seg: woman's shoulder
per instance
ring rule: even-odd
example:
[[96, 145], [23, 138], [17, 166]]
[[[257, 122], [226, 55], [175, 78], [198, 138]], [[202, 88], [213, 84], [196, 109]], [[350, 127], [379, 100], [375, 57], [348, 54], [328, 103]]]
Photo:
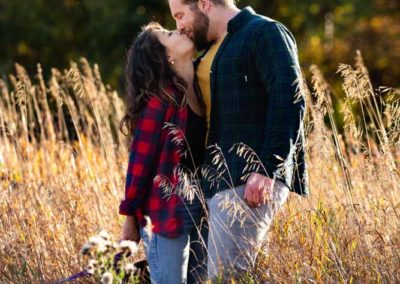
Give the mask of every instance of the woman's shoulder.
[[166, 96], [166, 94], [157, 95], [153, 95], [147, 98], [144, 112], [147, 113], [147, 116], [158, 117], [158, 119], [170, 120], [174, 115], [176, 113], [180, 110], [181, 106], [179, 106], [172, 96], [174, 95], [172, 88], [171, 90], [165, 90], [171, 97]]
[[147, 106], [151, 108], [158, 109], [164, 109], [168, 108], [168, 102], [167, 102], [163, 99], [160, 97], [156, 95], [151, 95], [147, 100]]
[[151, 95], [148, 99], [148, 104], [149, 104], [155, 107], [162, 107], [166, 108], [173, 107], [179, 107], [181, 98], [179, 92], [175, 86], [167, 86], [161, 90], [156, 94]]

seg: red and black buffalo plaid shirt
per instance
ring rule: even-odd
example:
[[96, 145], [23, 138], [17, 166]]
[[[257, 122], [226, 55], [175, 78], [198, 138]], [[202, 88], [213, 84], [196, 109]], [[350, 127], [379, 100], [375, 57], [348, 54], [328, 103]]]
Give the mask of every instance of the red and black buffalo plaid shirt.
[[161, 187], [159, 183], [153, 181], [158, 174], [167, 177], [173, 184], [177, 182], [174, 172], [174, 168], [180, 161], [179, 146], [171, 140], [175, 137], [170, 132], [170, 128], [165, 126], [165, 122], [169, 122], [182, 130], [181, 134], [184, 135], [187, 119], [187, 107], [180, 107], [170, 103], [164, 102], [153, 96], [147, 103], [142, 112], [136, 124], [133, 141], [130, 148], [129, 162], [126, 179], [125, 194], [125, 199], [120, 203], [119, 213], [123, 215], [128, 215], [135, 216], [141, 226], [145, 226], [146, 222], [144, 218], [145, 215], [150, 217], [152, 225], [152, 231], [167, 237], [173, 237], [177, 236], [183, 232], [183, 227], [182, 220], [178, 212], [178, 208], [182, 203], [181, 197], [173, 194], [167, 197], [165, 190]]

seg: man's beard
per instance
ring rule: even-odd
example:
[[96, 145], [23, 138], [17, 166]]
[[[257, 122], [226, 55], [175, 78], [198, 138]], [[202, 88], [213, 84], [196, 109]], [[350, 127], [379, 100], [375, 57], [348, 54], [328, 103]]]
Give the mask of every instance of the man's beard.
[[195, 46], [198, 51], [204, 50], [209, 44], [207, 37], [208, 33], [209, 25], [209, 18], [203, 13], [199, 10], [198, 10], [194, 12], [195, 16], [192, 29], [193, 35], [192, 41], [193, 41]]

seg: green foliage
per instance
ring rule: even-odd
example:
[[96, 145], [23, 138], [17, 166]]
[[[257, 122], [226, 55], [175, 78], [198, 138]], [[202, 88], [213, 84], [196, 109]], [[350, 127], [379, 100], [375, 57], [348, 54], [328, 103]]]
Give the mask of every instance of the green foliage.
[[250, 4], [257, 12], [274, 18], [287, 25], [294, 34], [298, 42], [300, 58], [303, 68], [308, 69], [309, 64], [317, 64], [325, 73], [330, 75], [327, 79], [332, 83], [338, 63], [351, 62], [357, 50], [362, 50], [366, 64], [369, 68], [373, 81], [379, 85], [399, 86], [400, 66], [400, 2], [395, 0], [355, 0], [351, 1], [343, 0], [319, 0], [295, 1], [291, 0], [271, 1], [266, 2], [261, 0], [255, 1], [239, 1], [241, 7]]
[[[96, 62], [101, 66], [105, 81], [115, 88], [122, 88], [123, 84], [122, 76], [126, 50], [140, 27], [154, 18], [170, 28], [174, 28], [174, 23], [170, 15], [167, 1], [153, 0], [85, 0], [42, 0], [16, 1], [0, 0], [0, 73], [2, 77], [11, 72], [15, 62], [23, 64], [32, 74], [38, 61], [44, 66], [64, 68], [71, 60], [75, 61], [82, 56], [88, 58], [89, 62]], [[306, 71], [311, 64], [318, 64], [327, 76], [328, 81], [332, 83], [338, 63], [351, 62], [357, 49], [362, 51], [373, 81], [379, 85], [399, 86], [400, 68], [400, 5], [398, 0], [308, 0], [304, 1], [286, 0], [241, 0], [236, 2], [240, 8], [250, 5], [259, 13], [281, 21], [294, 33], [298, 43], [301, 63]]]
[[81, 57], [87, 57], [90, 62], [97, 62], [103, 68], [102, 72], [108, 82], [115, 86], [119, 85], [120, 76], [123, 69], [126, 50], [140, 26], [154, 18], [163, 21], [168, 14], [167, 3], [155, 0], [141, 0], [137, 1], [127, 0], [114, 1], [110, 0], [42, 0], [16, 1], [0, 0], [0, 36], [2, 43], [0, 47], [0, 73], [3, 77], [10, 72], [15, 62], [21, 63], [28, 67], [29, 71], [33, 73], [38, 61], [44, 65], [65, 68], [71, 60], [76, 61]]

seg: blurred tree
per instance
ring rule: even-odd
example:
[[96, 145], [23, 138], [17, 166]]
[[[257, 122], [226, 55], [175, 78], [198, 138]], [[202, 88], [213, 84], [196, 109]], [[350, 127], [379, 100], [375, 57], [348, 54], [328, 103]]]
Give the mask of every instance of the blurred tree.
[[[169, 14], [168, 4], [166, 0], [42, 0], [18, 1], [0, 0], [0, 75], [4, 77], [12, 71], [14, 62], [19, 62], [33, 72], [37, 62], [41, 62], [45, 69], [50, 67], [67, 68], [69, 60], [76, 60], [83, 55], [90, 61], [99, 63], [105, 81], [116, 88], [122, 88], [122, 74], [126, 50], [142, 25], [153, 19], [158, 20], [170, 28], [174, 28], [174, 22]], [[328, 79], [332, 84], [339, 63], [352, 63], [357, 49], [361, 50], [374, 82], [379, 85], [390, 85], [399, 88], [400, 68], [400, 0], [307, 0], [303, 1], [287, 0], [237, 0], [239, 8], [250, 5], [259, 13], [281, 21], [292, 31], [298, 41], [301, 63], [306, 71], [311, 64], [318, 64]]]
[[126, 50], [140, 26], [154, 18], [163, 21], [168, 14], [168, 7], [166, 2], [157, 0], [141, 0], [137, 1], [127, 0], [114, 1], [110, 0], [42, 0], [16, 1], [0, 0], [0, 37], [1, 41], [0, 50], [0, 74], [4, 75], [12, 71], [14, 62], [21, 63], [31, 71], [36, 68], [36, 63], [41, 62], [44, 67], [51, 67], [66, 68], [70, 60], [76, 60], [83, 56], [88, 58], [91, 63], [95, 62], [99, 63], [106, 81], [110, 83], [116, 87], [123, 68]]
[[400, 86], [399, 80], [400, 76], [400, 0], [308, 0], [304, 1], [284, 0], [257, 1], [243, 0], [238, 2], [240, 6], [250, 5], [259, 13], [275, 18], [285, 24], [294, 34], [298, 43], [301, 62], [305, 70], [312, 64], [318, 64], [332, 83], [339, 63], [352, 63], [357, 49], [361, 50], [374, 82], [379, 85], [385, 85]]

